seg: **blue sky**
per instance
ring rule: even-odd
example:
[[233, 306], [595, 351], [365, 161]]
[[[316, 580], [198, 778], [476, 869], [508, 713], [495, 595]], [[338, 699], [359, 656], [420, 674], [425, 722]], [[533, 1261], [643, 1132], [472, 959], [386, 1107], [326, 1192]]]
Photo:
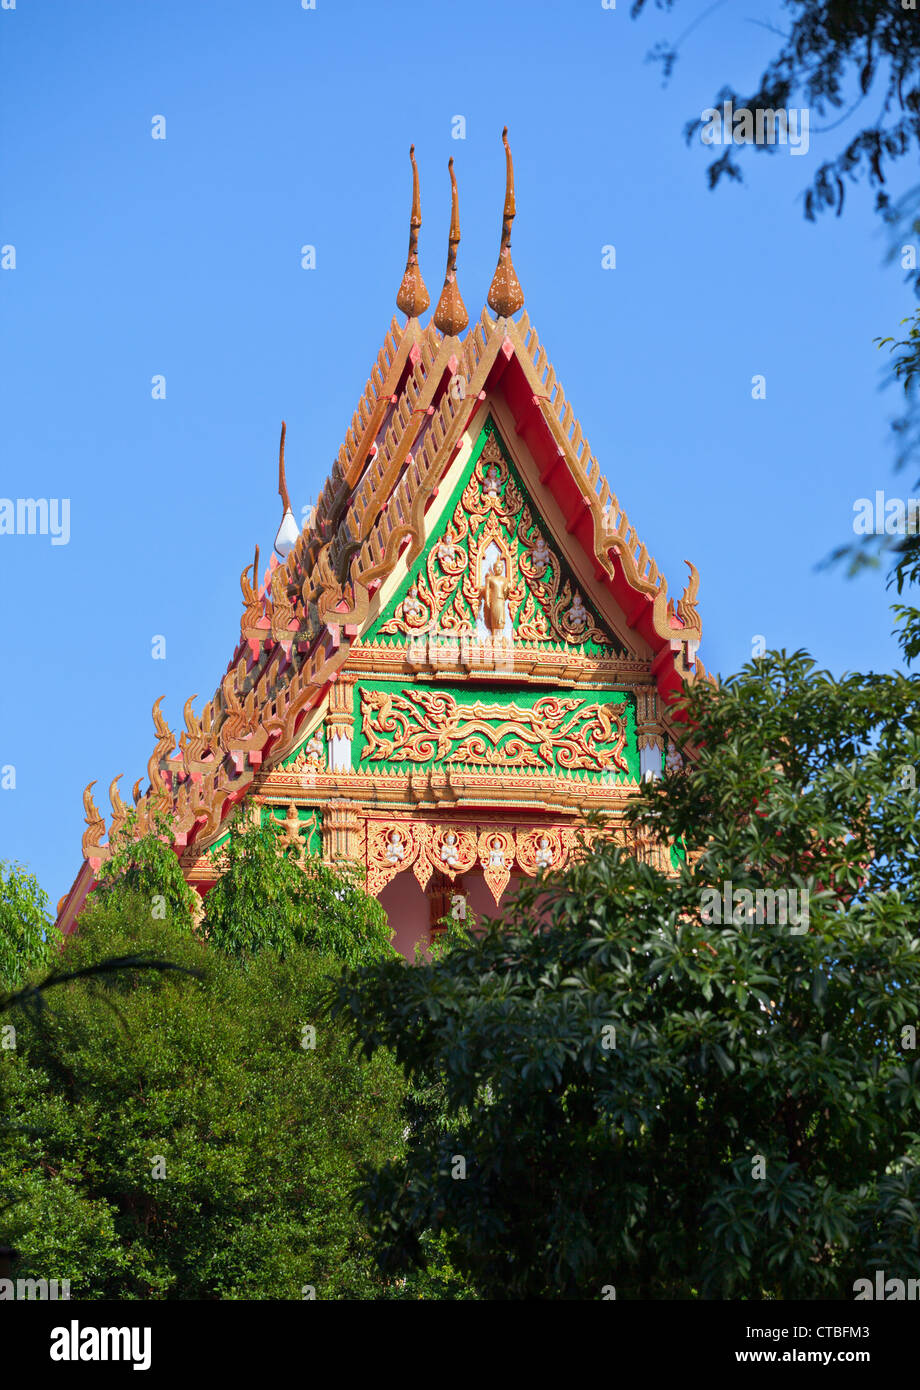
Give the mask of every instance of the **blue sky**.
[[[454, 155], [460, 193], [459, 285], [473, 319], [482, 308], [498, 253], [504, 180], [501, 125], [509, 124], [518, 198], [512, 250], [530, 314], [600, 463], [647, 547], [679, 593], [686, 556], [700, 567], [704, 661], [724, 674], [748, 661], [756, 634], [770, 646], [807, 647], [832, 671], [890, 667], [896, 660], [884, 583], [814, 567], [851, 533], [854, 500], [882, 488], [903, 496], [906, 480], [893, 475], [886, 426], [897, 400], [879, 389], [882, 360], [873, 343], [913, 308], [901, 269], [883, 262], [886, 245], [865, 186], [851, 191], [845, 216], [805, 223], [800, 196], [821, 158], [837, 151], [853, 123], [812, 137], [807, 155], [745, 153], [746, 184], [707, 190], [705, 148], [684, 144], [683, 124], [709, 106], [723, 83], [750, 88], [776, 45], [754, 0], [732, 0], [692, 29], [669, 86], [646, 56], [657, 39], [678, 36], [707, 6], [694, 0], [632, 22], [627, 6], [500, 4], [368, 4], [289, 0], [74, 4], [20, 0], [0, 13], [0, 243], [16, 246], [16, 269], [0, 273], [0, 496], [70, 498], [70, 543], [53, 547], [48, 536], [0, 535], [6, 661], [0, 708], [0, 766], [15, 766], [16, 789], [0, 791], [0, 856], [29, 863], [55, 903], [79, 868], [83, 786], [97, 777], [100, 808], [117, 771], [126, 800], [154, 745], [150, 708], [157, 695], [176, 732], [186, 696], [211, 697], [239, 635], [239, 574], [258, 540], [267, 556], [280, 514], [275, 477], [280, 419], [287, 419], [287, 475], [295, 511], [318, 496], [389, 323], [405, 260], [411, 188], [407, 146], [415, 141], [422, 183], [421, 268], [434, 301], [443, 280], [449, 212], [448, 156]], [[301, 269], [301, 245], [316, 246], [316, 270]], [[602, 246], [616, 246], [616, 270], [602, 269]], [[766, 399], [752, 400], [753, 375], [766, 377]], [[166, 399], [150, 397], [155, 374], [166, 376]], [[150, 138], [156, 116], [166, 116], [166, 140]], [[153, 659], [155, 637], [166, 637], [166, 660]]]

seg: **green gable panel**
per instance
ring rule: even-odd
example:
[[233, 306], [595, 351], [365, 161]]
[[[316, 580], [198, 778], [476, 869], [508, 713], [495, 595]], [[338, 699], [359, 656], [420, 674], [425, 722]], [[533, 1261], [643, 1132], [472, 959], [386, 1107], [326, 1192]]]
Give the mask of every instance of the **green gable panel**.
[[590, 690], [547, 691], [543, 690], [510, 691], [408, 682], [363, 680], [354, 686], [355, 732], [352, 747], [353, 767], [361, 772], [460, 767], [500, 774], [544, 772], [613, 785], [640, 778], [634, 698], [626, 692]]
[[402, 645], [415, 634], [484, 635], [482, 598], [484, 574], [495, 559], [501, 560], [507, 580], [507, 637], [531, 649], [575, 652], [603, 658], [622, 656], [626, 650], [584, 596], [528, 493], [490, 415], [482, 429], [466, 467], [449, 500], [438, 526], [385, 609], [363, 635], [363, 644]]

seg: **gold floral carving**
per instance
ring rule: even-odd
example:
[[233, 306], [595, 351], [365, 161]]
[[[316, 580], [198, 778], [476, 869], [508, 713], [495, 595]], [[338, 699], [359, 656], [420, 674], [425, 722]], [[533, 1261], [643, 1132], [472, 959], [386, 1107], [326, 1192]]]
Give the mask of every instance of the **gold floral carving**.
[[361, 689], [361, 726], [366, 742], [361, 761], [432, 761], [469, 765], [482, 764], [495, 768], [544, 767], [594, 771], [629, 770], [624, 754], [626, 727], [624, 713], [608, 704], [588, 702], [582, 695], [563, 698], [544, 696], [528, 708], [511, 703], [488, 703], [480, 700], [460, 706], [451, 694], [420, 688], [399, 693]]
[[447, 826], [434, 829], [432, 840], [432, 856], [436, 867], [452, 879], [472, 869], [476, 863], [477, 843], [475, 833], [458, 826]]
[[528, 875], [533, 876], [540, 872], [561, 868], [568, 856], [568, 846], [564, 843], [563, 836], [568, 833], [558, 828], [543, 828], [525, 832], [518, 832], [516, 837], [517, 862]]
[[433, 873], [441, 873], [454, 881], [479, 866], [496, 903], [500, 901], [515, 866], [530, 876], [563, 867], [581, 851], [582, 837], [593, 838], [592, 832], [569, 826], [549, 826], [515, 831], [513, 827], [499, 824], [486, 825], [458, 822], [436, 823], [415, 819], [398, 819], [388, 822], [366, 821], [367, 891], [375, 895], [403, 870], [411, 868], [423, 892]]
[[418, 822], [413, 828], [413, 834], [418, 847], [418, 853], [412, 866], [414, 874], [423, 892], [431, 877], [434, 867], [430, 854], [433, 835], [432, 827], [425, 822]]
[[513, 833], [491, 828], [480, 832], [478, 844], [479, 858], [485, 880], [489, 887], [497, 905], [508, 883], [515, 856], [515, 849]]
[[593, 642], [603, 645], [609, 642], [608, 636], [598, 628], [585, 605], [578, 590], [573, 590], [569, 580], [564, 580], [560, 591], [561, 569], [559, 562], [532, 517], [529, 508], [525, 506], [517, 528], [517, 537], [524, 548], [520, 557], [520, 567], [531, 592], [531, 603], [526, 607], [517, 630], [520, 637], [531, 640], [545, 640], [559, 637], [568, 642]]
[[489, 513], [500, 518], [509, 525], [523, 504], [523, 498], [512, 479], [496, 437], [493, 433], [486, 441], [469, 482], [464, 490], [459, 505], [469, 518], [470, 525], [475, 531]]
[[[429, 548], [424, 570], [415, 577], [394, 616], [382, 625], [379, 633], [411, 635], [426, 631], [462, 635], [474, 633], [479, 617], [492, 632], [503, 629], [506, 609], [510, 615], [516, 641], [610, 644], [610, 636], [600, 629], [576, 588], [562, 576], [561, 560], [543, 536], [511, 475], [494, 434], [488, 440], [440, 541]], [[497, 558], [485, 559], [491, 546], [500, 553]]]
[[375, 897], [395, 875], [412, 865], [418, 856], [420, 845], [420, 838], [417, 833], [419, 827], [402, 821], [398, 823], [379, 824], [367, 823], [367, 892]]

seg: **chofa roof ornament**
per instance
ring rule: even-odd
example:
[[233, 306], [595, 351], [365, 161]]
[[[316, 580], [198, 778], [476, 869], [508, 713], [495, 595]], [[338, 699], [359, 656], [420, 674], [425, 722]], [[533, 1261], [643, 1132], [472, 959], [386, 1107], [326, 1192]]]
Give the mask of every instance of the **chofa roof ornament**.
[[444, 284], [434, 316], [434, 324], [446, 336], [455, 336], [468, 326], [469, 319], [456, 279], [457, 248], [461, 239], [460, 232], [457, 184], [453, 168], [452, 156], [448, 163], [452, 192], [452, 206], [446, 274]]
[[410, 232], [407, 262], [405, 271], [396, 300], [397, 307], [410, 318], [417, 318], [429, 307], [430, 298], [421, 274], [418, 261], [418, 236], [421, 223], [420, 195], [418, 170], [412, 145], [410, 149], [410, 156], [413, 172], [413, 197], [410, 221]]
[[283, 516], [274, 543], [274, 552], [283, 561], [294, 547], [299, 537], [299, 529], [292, 510], [285, 477], [284, 452], [286, 425], [282, 422], [279, 456], [279, 492], [283, 505]]
[[489, 292], [487, 302], [499, 317], [510, 317], [524, 306], [524, 295], [513, 265], [511, 255], [511, 227], [516, 213], [515, 202], [513, 164], [505, 126], [502, 137], [506, 155], [506, 188], [499, 259]]

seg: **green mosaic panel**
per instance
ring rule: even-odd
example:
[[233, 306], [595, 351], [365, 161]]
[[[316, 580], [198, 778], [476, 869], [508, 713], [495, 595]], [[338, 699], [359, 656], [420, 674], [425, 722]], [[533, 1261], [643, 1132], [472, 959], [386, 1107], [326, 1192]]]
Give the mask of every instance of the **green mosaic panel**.
[[355, 733], [352, 746], [353, 766], [364, 773], [383, 768], [398, 770], [461, 767], [511, 774], [540, 771], [613, 785], [640, 777], [634, 701], [628, 693], [612, 691], [499, 691], [394, 681], [361, 681], [354, 689]]

